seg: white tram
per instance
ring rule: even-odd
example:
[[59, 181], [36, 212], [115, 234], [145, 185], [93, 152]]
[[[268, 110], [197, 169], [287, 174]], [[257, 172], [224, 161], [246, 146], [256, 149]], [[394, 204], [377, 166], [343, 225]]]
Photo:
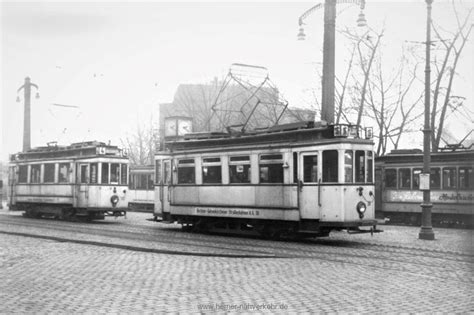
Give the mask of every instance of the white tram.
[[[374, 214], [374, 180], [373, 143], [370, 130], [346, 125], [316, 125], [312, 122], [306, 122], [277, 126], [251, 134], [232, 135], [223, 133], [187, 134], [183, 140], [166, 142], [166, 151], [155, 155], [156, 189], [155, 217], [170, 222], [177, 222], [198, 231], [222, 231], [245, 232], [272, 237], [283, 235], [327, 236], [331, 230], [345, 229], [354, 233], [377, 232]], [[359, 229], [365, 225], [371, 229]]]
[[12, 210], [25, 210], [25, 216], [32, 217], [51, 217], [63, 219], [81, 218], [87, 220], [104, 219], [105, 215], [121, 216], [126, 214], [127, 206], [126, 198], [128, 187], [128, 159], [118, 147], [104, 144], [100, 142], [93, 141], [73, 144], [69, 146], [50, 145], [29, 150], [11, 156], [9, 188], [10, 199], [9, 203]]

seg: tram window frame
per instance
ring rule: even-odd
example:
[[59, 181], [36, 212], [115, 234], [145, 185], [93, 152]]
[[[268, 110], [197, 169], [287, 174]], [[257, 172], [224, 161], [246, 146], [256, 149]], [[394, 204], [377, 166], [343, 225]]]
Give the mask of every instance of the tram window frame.
[[354, 177], [353, 169], [354, 157], [354, 152], [351, 150], [345, 150], [344, 155], [344, 182], [347, 183], [353, 183]]
[[329, 182], [338, 182], [338, 176], [339, 176], [338, 172], [339, 166], [338, 168], [339, 162], [339, 152], [336, 150], [324, 150], [322, 153], [322, 181], [326, 183]]
[[374, 155], [372, 151], [367, 151], [366, 158], [367, 163], [367, 167], [366, 174], [367, 172], [366, 182], [369, 183], [374, 183]]
[[[458, 176], [459, 186], [458, 184], [459, 189], [467, 189], [474, 188], [474, 175], [473, 168], [471, 167], [464, 167], [462, 166], [458, 168]], [[465, 172], [461, 175], [461, 171]]]
[[384, 180], [385, 188], [393, 188], [397, 189], [398, 180], [397, 179], [397, 169], [395, 168], [386, 168], [384, 171]]
[[195, 184], [196, 182], [195, 165], [195, 159], [186, 158], [184, 159], [179, 159], [178, 161], [177, 172], [177, 183], [180, 184]]
[[457, 168], [455, 167], [444, 167], [442, 171], [442, 185], [443, 189], [457, 189]]
[[89, 172], [89, 182], [92, 184], [97, 184], [98, 182], [98, 163], [90, 163]]
[[[411, 176], [411, 169], [409, 168], [399, 168], [397, 173], [398, 181], [398, 188], [401, 189], [411, 189], [411, 185], [412, 181]], [[406, 175], [408, 175], [408, 179], [407, 177]]]
[[434, 168], [430, 168], [430, 189], [441, 189], [441, 169], [438, 167], [432, 167]]
[[230, 184], [251, 184], [251, 167], [250, 156], [229, 156], [229, 180]]
[[366, 152], [362, 150], [356, 150], [354, 156], [354, 182], [357, 183], [365, 183], [366, 167], [365, 163], [366, 159]]
[[423, 173], [423, 169], [421, 168], [413, 168], [412, 171], [412, 186], [413, 190], [419, 190], [420, 177], [421, 176], [419, 175]]
[[202, 171], [202, 180], [203, 184], [222, 184], [222, 163], [220, 157], [203, 157], [202, 160], [201, 173]]
[[30, 183], [40, 183], [41, 181], [41, 164], [32, 164], [30, 168]]
[[318, 154], [312, 154], [310, 155], [303, 155], [303, 182], [306, 183], [317, 183], [318, 181]]
[[18, 182], [21, 183], [27, 183], [28, 181], [28, 165], [19, 165], [18, 172]]
[[109, 184], [109, 170], [110, 168], [109, 163], [107, 163], [103, 162], [101, 166], [101, 184]]
[[58, 168], [58, 183], [69, 183], [70, 181], [70, 171], [71, 167], [70, 163], [59, 163]]
[[55, 181], [55, 163], [45, 163], [44, 166], [44, 175], [43, 182], [46, 183], [54, 183]]
[[284, 183], [283, 154], [278, 153], [274, 154], [270, 154], [261, 154], [259, 157], [259, 183], [267, 184]]
[[114, 184], [118, 185], [120, 180], [120, 163], [110, 163], [110, 184]]
[[128, 165], [123, 163], [121, 163], [120, 166], [120, 184], [123, 185], [128, 185]]

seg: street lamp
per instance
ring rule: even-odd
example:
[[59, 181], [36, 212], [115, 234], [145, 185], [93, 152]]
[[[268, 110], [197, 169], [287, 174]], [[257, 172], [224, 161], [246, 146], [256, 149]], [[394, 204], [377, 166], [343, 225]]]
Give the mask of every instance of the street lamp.
[[324, 5], [324, 30], [323, 51], [323, 66], [322, 89], [322, 99], [321, 120], [323, 120], [330, 124], [334, 122], [335, 102], [334, 103], [335, 95], [335, 31], [336, 9], [336, 3], [354, 3], [359, 4], [361, 10], [356, 24], [361, 27], [366, 26], [366, 20], [363, 11], [365, 7], [365, 0], [325, 0], [324, 4], [321, 3], [314, 6], [301, 15], [299, 19], [299, 27], [298, 40], [304, 40], [305, 38], [304, 30], [303, 26], [305, 18], [315, 11], [323, 7]]
[[[31, 129], [30, 125], [31, 117], [31, 88], [32, 86], [38, 89], [38, 87], [36, 84], [32, 83], [29, 77], [25, 77], [25, 82], [17, 91], [18, 94], [23, 88], [24, 92], [24, 121], [23, 144], [23, 152], [25, 152], [31, 148]], [[39, 94], [37, 91], [36, 96], [37, 100], [39, 98]], [[17, 102], [21, 101], [20, 100], [19, 96], [17, 96]]]
[[419, 234], [419, 239], [430, 240], [434, 240], [435, 238], [432, 226], [431, 212], [432, 206], [430, 199], [430, 162], [431, 158], [430, 153], [430, 137], [431, 133], [430, 124], [430, 96], [431, 92], [430, 87], [430, 57], [431, 35], [431, 13], [433, 0], [425, 0], [427, 5], [427, 22], [426, 45], [425, 76], [425, 92], [424, 127], [423, 132], [424, 136], [423, 155], [423, 173], [421, 178], [420, 176], [420, 187], [423, 191], [423, 202], [421, 203], [422, 213], [422, 225]]

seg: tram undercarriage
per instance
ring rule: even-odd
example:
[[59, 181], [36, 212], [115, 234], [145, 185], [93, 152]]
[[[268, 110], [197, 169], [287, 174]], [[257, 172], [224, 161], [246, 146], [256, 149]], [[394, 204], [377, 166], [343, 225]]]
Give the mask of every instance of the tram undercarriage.
[[115, 217], [126, 216], [126, 210], [113, 209], [109, 210], [103, 209], [81, 208], [75, 208], [67, 204], [46, 204], [24, 203], [18, 203], [10, 209], [15, 210], [24, 210], [23, 216], [30, 218], [44, 218], [71, 221], [83, 221], [104, 220], [106, 216], [113, 216]]

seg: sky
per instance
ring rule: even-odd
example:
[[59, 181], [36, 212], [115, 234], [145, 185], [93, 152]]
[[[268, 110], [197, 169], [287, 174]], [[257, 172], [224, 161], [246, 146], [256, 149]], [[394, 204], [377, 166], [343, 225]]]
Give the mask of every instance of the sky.
[[[176, 2], [147, 1], [143, 2], [111, 1], [100, 2], [74, 1], [49, 2], [43, 1], [2, 1], [0, 8], [1, 29], [0, 34], [1, 74], [0, 97], [0, 160], [6, 160], [9, 154], [21, 151], [23, 126], [23, 93], [16, 93], [27, 75], [39, 88], [40, 99], [32, 98], [32, 147], [40, 146], [54, 140], [61, 144], [91, 140], [96, 140], [120, 145], [120, 139], [132, 134], [138, 124], [144, 124], [157, 115], [158, 104], [171, 102], [179, 84], [209, 82], [216, 78], [224, 78], [233, 62], [263, 66], [268, 69], [270, 78], [292, 107], [302, 107], [312, 86], [321, 83], [315, 79], [314, 69], [322, 61], [323, 10], [316, 11], [308, 18], [305, 27], [307, 41], [297, 41], [299, 16], [318, 2], [227, 2]], [[385, 24], [385, 52], [388, 62], [397, 58], [402, 43], [424, 41], [426, 37], [426, 4], [422, 1], [375, 1], [367, 0], [365, 15], [373, 29]], [[474, 92], [474, 38], [468, 43], [459, 66], [459, 76], [456, 80], [456, 94], [465, 96], [467, 106], [473, 107]], [[439, 0], [433, 4], [433, 19], [448, 29], [454, 25], [448, 2]], [[354, 25], [359, 13], [358, 5], [340, 4], [338, 8], [337, 26]], [[456, 134], [466, 134], [473, 124], [457, 121], [448, 125]], [[342, 50], [337, 38], [336, 45], [338, 67]], [[421, 143], [422, 132], [415, 144]], [[18, 95], [22, 99], [19, 103], [15, 101]]]

